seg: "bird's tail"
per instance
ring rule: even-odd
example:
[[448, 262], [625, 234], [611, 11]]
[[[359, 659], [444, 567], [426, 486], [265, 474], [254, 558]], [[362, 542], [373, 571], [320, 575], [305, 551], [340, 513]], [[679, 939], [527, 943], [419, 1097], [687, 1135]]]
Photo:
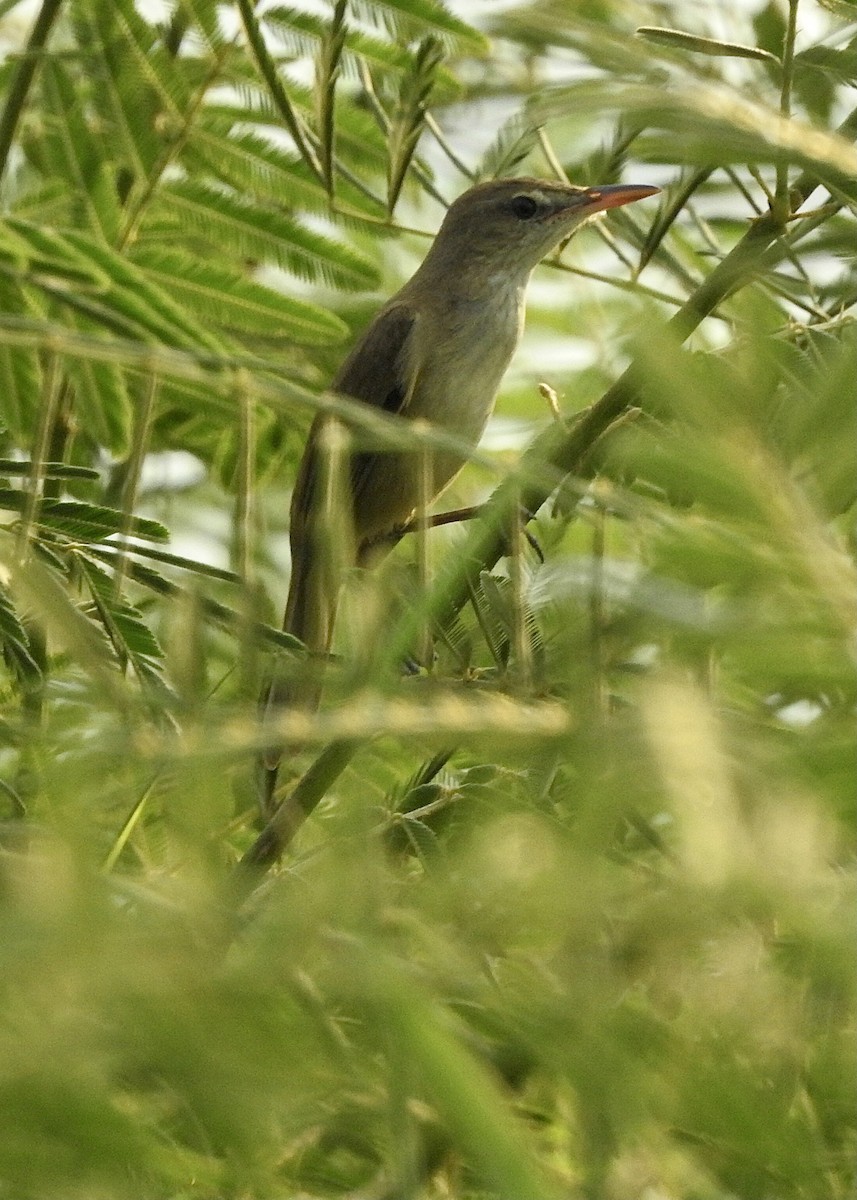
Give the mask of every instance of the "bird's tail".
[[[290, 584], [283, 625], [284, 631], [299, 639], [306, 649], [306, 656], [289, 658], [266, 687], [261, 698], [264, 718], [286, 709], [310, 714], [317, 709], [322, 692], [324, 668], [330, 651], [343, 572], [355, 559], [350, 507], [342, 484], [348, 471], [339, 444], [330, 449], [331, 434], [328, 419], [314, 426], [296, 483], [292, 506], [290, 535], [292, 563]], [[262, 758], [263, 779], [262, 800], [264, 813], [272, 812], [278, 772], [284, 754], [298, 752], [299, 744], [274, 743]]]
[[[263, 717], [270, 718], [286, 710], [309, 715], [318, 708], [322, 690], [325, 663], [330, 650], [336, 613], [340, 580], [332, 577], [324, 556], [298, 552], [293, 541], [293, 566], [283, 628], [302, 642], [307, 654], [299, 658], [290, 656], [266, 686], [262, 699]], [[262, 757], [264, 784], [262, 800], [265, 813], [271, 813], [280, 764], [285, 755], [299, 752], [301, 744], [280, 742], [271, 746]]]

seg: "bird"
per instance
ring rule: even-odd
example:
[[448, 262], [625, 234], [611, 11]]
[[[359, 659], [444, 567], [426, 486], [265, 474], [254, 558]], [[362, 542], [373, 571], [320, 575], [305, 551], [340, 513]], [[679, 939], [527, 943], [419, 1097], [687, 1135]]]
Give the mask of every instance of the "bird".
[[[471, 186], [450, 205], [428, 253], [409, 281], [381, 308], [345, 360], [332, 382], [332, 390], [381, 411], [428, 423], [475, 450], [493, 409], [500, 383], [518, 345], [524, 325], [526, 287], [533, 270], [544, 257], [594, 215], [656, 194], [659, 189], [648, 185], [614, 184], [589, 187], [527, 177], [496, 179]], [[346, 540], [349, 562], [364, 567], [391, 542], [391, 534], [411, 520], [422, 500], [436, 501], [468, 460], [466, 452], [434, 447], [429, 458], [428, 474], [418, 451], [355, 448], [343, 468], [345, 509], [351, 525]], [[321, 412], [312, 423], [296, 478], [290, 512], [291, 575], [283, 627], [317, 657], [330, 651], [340, 585], [327, 555], [319, 551], [317, 517], [324, 489], [324, 437], [331, 418]], [[267, 712], [288, 704], [316, 707], [320, 693], [319, 682], [295, 691], [294, 683], [273, 681], [262, 698]], [[271, 810], [282, 746], [273, 746], [264, 757], [264, 807]]]

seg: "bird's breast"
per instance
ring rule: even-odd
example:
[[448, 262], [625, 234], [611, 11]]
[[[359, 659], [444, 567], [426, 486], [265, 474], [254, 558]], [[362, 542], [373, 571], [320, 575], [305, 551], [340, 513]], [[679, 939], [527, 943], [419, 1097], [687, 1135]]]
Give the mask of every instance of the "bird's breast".
[[439, 319], [431, 323], [427, 321], [415, 342], [416, 358], [411, 413], [425, 418], [474, 445], [479, 439], [492, 409], [499, 386], [520, 338], [523, 322], [523, 298], [515, 292], [497, 292], [490, 300], [462, 298], [449, 301]]

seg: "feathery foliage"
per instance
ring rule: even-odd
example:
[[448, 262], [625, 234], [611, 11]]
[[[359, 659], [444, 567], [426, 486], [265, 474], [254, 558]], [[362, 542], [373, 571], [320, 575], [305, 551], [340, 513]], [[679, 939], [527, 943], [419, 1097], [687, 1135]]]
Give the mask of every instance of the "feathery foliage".
[[[681, 4], [444, 4], [439, 0], [340, 0], [322, 5], [113, 0], [5, 0], [0, 22], [0, 546], [0, 1194], [27, 1200], [109, 1197], [599, 1198], [838, 1200], [854, 1191], [854, 648], [857, 421], [854, 5], [797, 0], [730, 8]], [[489, 497], [477, 519], [408, 535], [377, 574], [348, 580], [321, 709], [260, 719], [256, 697], [275, 656], [283, 672], [312, 670], [295, 639], [280, 631], [289, 493], [308, 420], [320, 409], [336, 413], [366, 441], [431, 450], [449, 441], [324, 391], [349, 343], [422, 252], [448, 201], [472, 180], [502, 173], [657, 184], [663, 195], [590, 227], [537, 273], [523, 345], [484, 443], [447, 498], [450, 510]], [[266, 825], [257, 808], [253, 762], [267, 743], [300, 744], [278, 811]]]

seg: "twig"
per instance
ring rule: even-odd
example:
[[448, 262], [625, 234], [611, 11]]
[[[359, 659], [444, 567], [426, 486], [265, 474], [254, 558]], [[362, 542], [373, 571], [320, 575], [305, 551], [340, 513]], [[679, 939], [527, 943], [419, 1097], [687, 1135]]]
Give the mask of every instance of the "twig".
[[42, 59], [42, 52], [62, 5], [62, 0], [44, 0], [31, 32], [27, 45], [12, 79], [0, 120], [0, 181], [7, 166], [9, 153], [24, 106], [37, 69]]

